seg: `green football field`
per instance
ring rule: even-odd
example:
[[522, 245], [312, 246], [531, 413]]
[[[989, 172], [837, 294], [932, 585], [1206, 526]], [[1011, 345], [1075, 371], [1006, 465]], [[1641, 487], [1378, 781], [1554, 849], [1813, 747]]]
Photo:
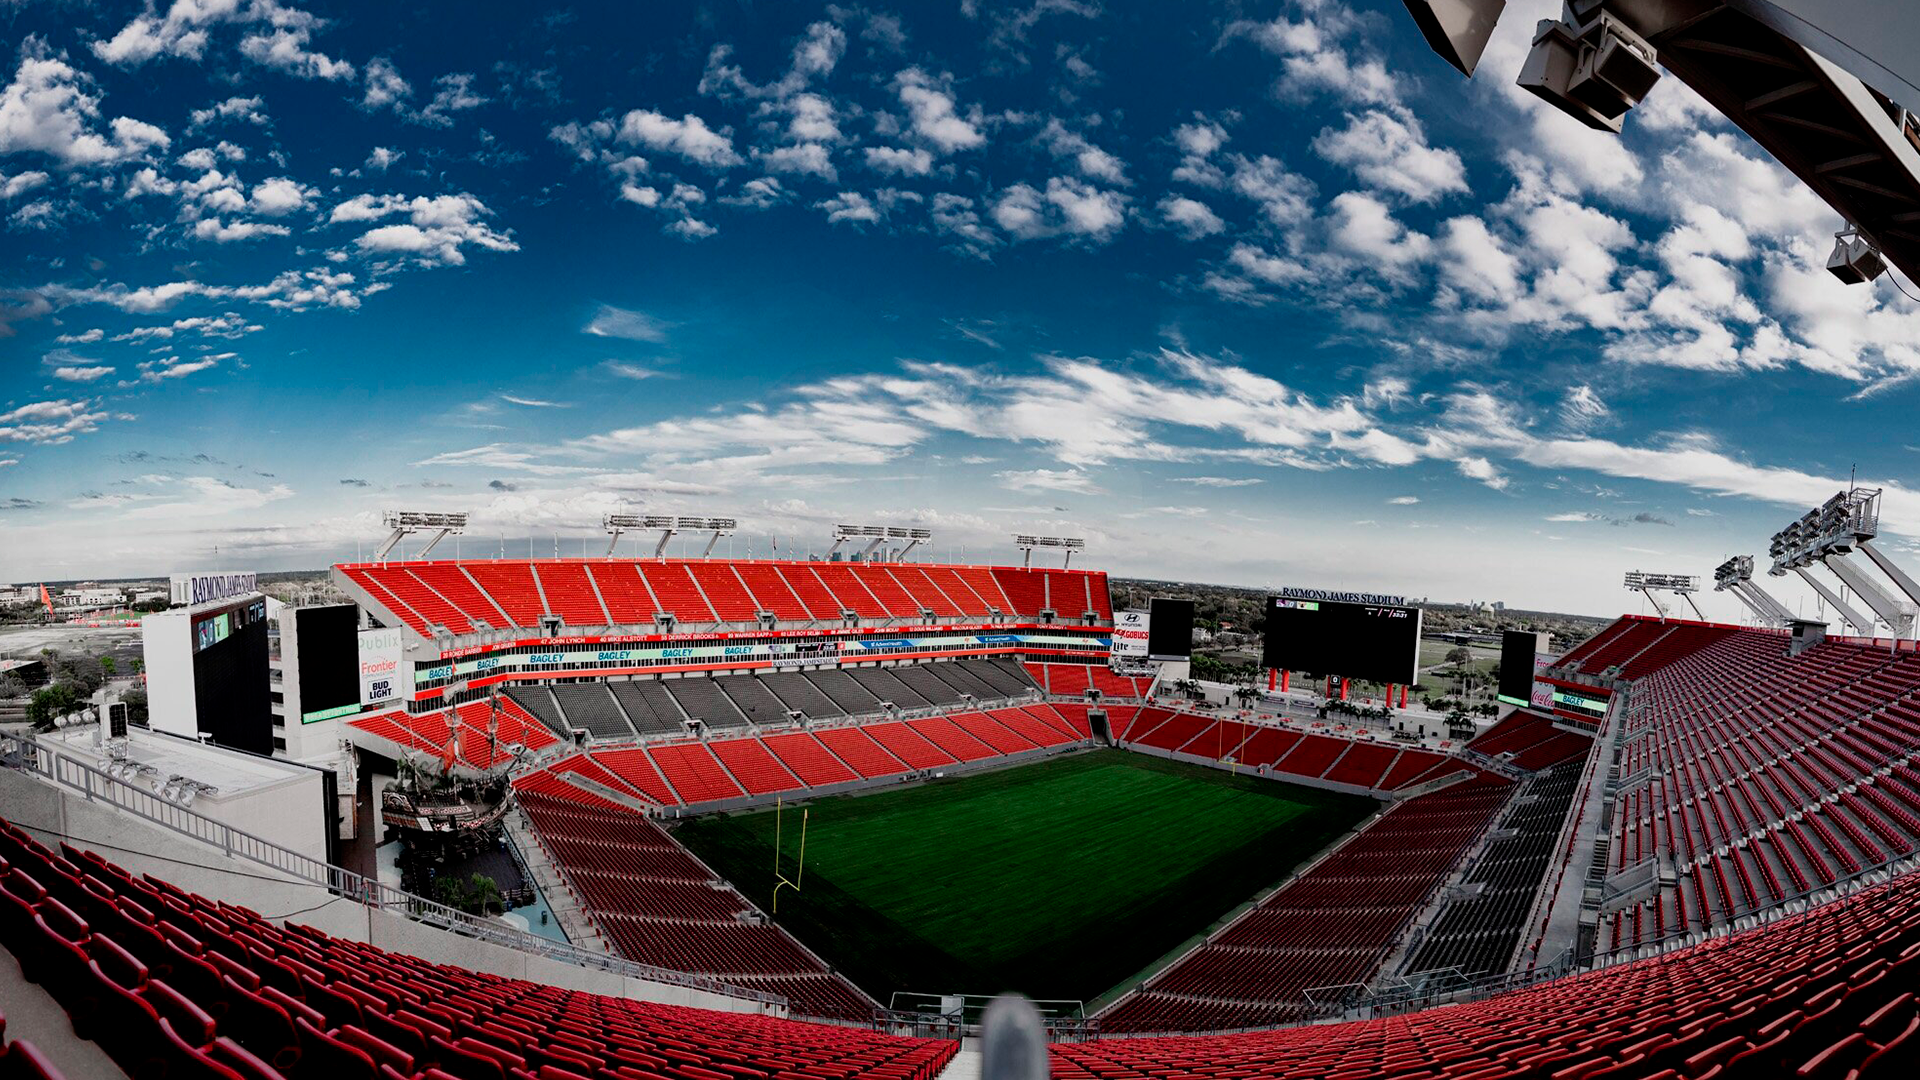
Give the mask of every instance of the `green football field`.
[[801, 889], [781, 888], [775, 920], [885, 1005], [892, 991], [980, 994], [1016, 990], [1036, 998], [1090, 1001], [1129, 978], [1309, 858], [1374, 810], [1375, 801], [1116, 750], [1102, 750], [868, 794], [825, 798], [808, 804], [804, 877], [799, 873], [800, 808], [693, 819], [677, 827], [675, 836], [766, 911], [774, 911], [776, 823], [781, 835], [779, 870]]

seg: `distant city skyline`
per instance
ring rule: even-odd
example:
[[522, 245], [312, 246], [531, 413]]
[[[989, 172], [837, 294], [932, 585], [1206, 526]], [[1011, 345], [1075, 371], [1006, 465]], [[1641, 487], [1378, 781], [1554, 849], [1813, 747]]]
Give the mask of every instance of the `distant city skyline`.
[[[1627, 569], [1710, 574], [1849, 482], [1885, 488], [1885, 546], [1904, 558], [1920, 552], [1912, 415], [1920, 364], [1920, 310], [1885, 281], [1849, 289], [1821, 266], [1839, 218], [1674, 78], [1663, 78], [1616, 138], [1585, 130], [1511, 84], [1534, 20], [1559, 13], [1554, 0], [1510, 2], [1479, 78], [1467, 83], [1430, 53], [1397, 1], [1296, 0], [1199, 6], [1059, 0], [941, 5], [587, 5], [505, 21], [454, 6], [244, 1], [193, 5], [8, 5], [0, 72], [0, 365], [0, 581], [91, 579], [195, 569], [310, 569], [374, 550], [384, 509], [467, 509], [475, 521], [463, 552], [598, 553], [608, 511], [725, 514], [741, 519], [736, 554], [823, 550], [837, 520], [927, 526], [934, 556], [1013, 562], [1015, 532], [1086, 536], [1082, 565], [1123, 576], [1503, 599], [1512, 608], [1607, 615], [1644, 608], [1619, 582]], [[1745, 609], [1710, 590], [1697, 598], [1710, 616], [1734, 621]], [[1798, 581], [1767, 580], [1791, 607], [1814, 610]]]

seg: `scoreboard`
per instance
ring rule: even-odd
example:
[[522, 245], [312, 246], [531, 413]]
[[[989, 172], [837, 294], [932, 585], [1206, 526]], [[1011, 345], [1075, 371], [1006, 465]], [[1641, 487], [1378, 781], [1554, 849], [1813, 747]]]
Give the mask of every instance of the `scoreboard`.
[[1277, 596], [1266, 598], [1263, 666], [1389, 684], [1411, 685], [1417, 681], [1418, 651], [1423, 615], [1422, 609], [1405, 605]]

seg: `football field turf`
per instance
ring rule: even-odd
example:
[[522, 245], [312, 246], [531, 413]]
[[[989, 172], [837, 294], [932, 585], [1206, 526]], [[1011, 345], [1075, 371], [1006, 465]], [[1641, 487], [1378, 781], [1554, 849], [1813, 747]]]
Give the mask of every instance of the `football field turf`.
[[1376, 808], [1376, 801], [1117, 750], [1101, 750], [867, 794], [824, 798], [808, 804], [804, 877], [799, 877], [800, 808], [694, 819], [677, 827], [674, 835], [764, 910], [773, 911], [776, 823], [780, 833], [780, 871], [801, 889], [781, 888], [775, 920], [885, 1005], [892, 991], [985, 994], [1014, 989], [1036, 998], [1091, 1000], [1130, 977], [1312, 856]]

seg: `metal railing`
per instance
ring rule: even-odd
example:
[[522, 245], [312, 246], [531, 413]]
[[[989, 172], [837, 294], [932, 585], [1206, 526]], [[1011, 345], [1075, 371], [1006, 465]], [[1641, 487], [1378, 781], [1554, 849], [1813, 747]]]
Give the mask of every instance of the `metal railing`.
[[781, 1007], [789, 1004], [785, 996], [727, 984], [713, 977], [658, 968], [546, 938], [467, 913], [292, 850], [169, 801], [47, 747], [16, 739], [0, 739], [0, 766], [21, 771], [215, 848], [227, 855], [276, 870], [294, 879], [324, 888], [338, 897], [463, 936], [574, 966]]

